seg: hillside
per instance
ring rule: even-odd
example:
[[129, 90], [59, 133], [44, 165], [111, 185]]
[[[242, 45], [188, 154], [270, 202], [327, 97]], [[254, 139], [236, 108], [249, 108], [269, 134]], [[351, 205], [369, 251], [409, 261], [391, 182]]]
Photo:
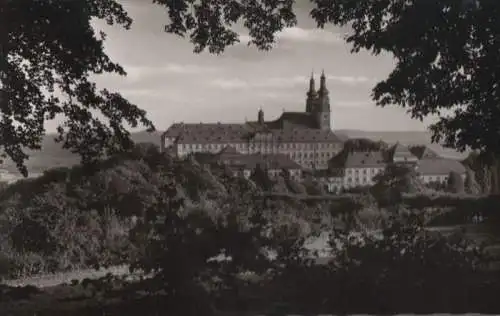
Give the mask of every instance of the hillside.
[[[27, 151], [30, 157], [26, 164], [30, 172], [36, 175], [51, 168], [58, 167], [66, 167], [74, 165], [79, 162], [79, 157], [67, 150], [63, 149], [61, 145], [54, 142], [55, 135], [50, 134], [45, 136], [42, 146], [42, 150], [38, 151]], [[132, 139], [138, 143], [152, 143], [158, 145], [160, 144], [160, 132], [149, 133], [145, 132], [132, 133]], [[6, 161], [3, 167], [5, 169], [11, 173], [20, 176], [16, 168], [15, 164], [10, 161]]]

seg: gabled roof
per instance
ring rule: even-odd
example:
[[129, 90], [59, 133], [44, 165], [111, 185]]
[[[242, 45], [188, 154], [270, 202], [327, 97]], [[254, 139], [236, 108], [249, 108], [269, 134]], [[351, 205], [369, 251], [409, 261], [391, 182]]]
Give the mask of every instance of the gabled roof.
[[417, 157], [412, 154], [408, 147], [407, 147], [403, 145], [398, 142], [393, 147], [391, 151], [392, 153], [392, 157], [394, 160], [394, 157], [403, 158], [407, 158], [416, 159]]
[[466, 168], [458, 161], [453, 159], [441, 158], [425, 158], [418, 161], [416, 171], [422, 175], [447, 175], [451, 172], [455, 172], [461, 174], [466, 174]]
[[440, 156], [428, 147], [426, 146], [413, 146], [410, 151], [419, 159], [430, 158], [437, 158]]

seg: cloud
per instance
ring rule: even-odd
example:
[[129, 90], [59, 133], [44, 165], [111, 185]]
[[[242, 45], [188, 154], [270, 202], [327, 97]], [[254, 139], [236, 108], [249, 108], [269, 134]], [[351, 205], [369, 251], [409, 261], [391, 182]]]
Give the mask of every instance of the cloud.
[[140, 80], [145, 77], [169, 74], [190, 75], [217, 71], [217, 68], [214, 67], [204, 66], [193, 64], [182, 64], [168, 63], [170, 64], [155, 66], [126, 66], [124, 67], [127, 73], [127, 77], [133, 80]]
[[369, 108], [373, 108], [375, 107], [375, 103], [369, 100], [362, 100], [358, 101], [334, 101], [332, 105], [332, 106], [337, 107], [354, 109], [358, 109], [365, 108], [363, 109]]
[[[283, 77], [273, 77], [265, 79], [247, 80], [236, 78], [221, 78], [215, 79], [210, 82], [210, 85], [216, 87], [227, 90], [254, 89], [285, 89], [297, 86], [302, 86], [307, 87], [309, 80], [309, 76], [300, 76]], [[357, 85], [374, 83], [377, 79], [363, 76], [327, 76], [327, 84], [337, 84], [354, 86]]]
[[242, 80], [237, 78], [229, 79], [220, 78], [218, 79], [214, 79], [214, 80], [210, 82], [210, 85], [223, 89], [229, 90], [242, 89], [250, 88], [250, 83], [247, 81]]
[[278, 39], [294, 41], [307, 42], [314, 42], [333, 43], [344, 42], [340, 34], [332, 32], [322, 29], [305, 29], [297, 27], [292, 27], [290, 28], [286, 28], [282, 31], [277, 34]]
[[344, 76], [326, 75], [327, 81], [332, 81], [350, 85], [354, 85], [366, 83], [374, 83], [378, 80], [375, 78], [371, 78], [364, 76]]
[[[342, 35], [336, 32], [331, 31], [324, 29], [315, 28], [311, 29], [307, 29], [298, 27], [289, 27], [291, 28], [286, 28], [276, 34], [277, 41], [305, 42], [324, 43], [343, 43], [343, 39]], [[248, 34], [239, 34], [240, 43], [247, 44], [251, 39]]]
[[162, 100], [159, 102], [166, 104], [182, 104], [187, 103], [192, 105], [201, 104], [205, 99], [199, 96], [194, 96], [190, 95], [188, 99], [186, 96], [189, 92], [184, 90], [174, 89], [164, 89], [160, 90], [156, 89], [140, 88], [135, 89], [122, 89], [121, 92], [124, 96], [135, 102], [141, 103], [142, 102], [158, 102], [158, 100]]

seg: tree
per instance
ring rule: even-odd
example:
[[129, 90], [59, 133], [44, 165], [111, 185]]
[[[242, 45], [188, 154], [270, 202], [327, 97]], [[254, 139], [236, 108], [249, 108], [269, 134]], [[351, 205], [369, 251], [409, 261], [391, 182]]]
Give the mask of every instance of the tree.
[[414, 185], [415, 171], [408, 167], [403, 165], [393, 164], [388, 164], [383, 172], [376, 175], [374, 178], [375, 185], [370, 188], [370, 192], [377, 200], [379, 207], [388, 207], [397, 208], [400, 203], [402, 203], [402, 193], [409, 193], [415, 190]]
[[[390, 0], [383, 1], [311, 0], [314, 6], [310, 13], [320, 29], [329, 24], [350, 27], [350, 32], [345, 39], [352, 47], [352, 53], [367, 50], [376, 55], [388, 53], [394, 57], [396, 66], [386, 79], [378, 83], [373, 90], [373, 98], [380, 107], [395, 104], [407, 108], [412, 117], [420, 120], [431, 114], [442, 114], [438, 122], [432, 125], [433, 140], [437, 142], [443, 140], [446, 145], [462, 150], [468, 147], [485, 151], [498, 152], [500, 145], [498, 134], [500, 130], [500, 86], [496, 83], [500, 75], [497, 52], [500, 48], [500, 2], [479, 0], [409, 1]], [[207, 48], [211, 52], [221, 53], [225, 47], [239, 41], [232, 27], [239, 20], [249, 30], [250, 42], [263, 50], [272, 48], [276, 32], [297, 23], [293, 0], [273, 1], [201, 1], [195, 5], [190, 1], [166, 1], [154, 0], [167, 8], [170, 19], [164, 30], [183, 36], [188, 35], [195, 46], [195, 52], [200, 52]]]
[[453, 193], [463, 193], [464, 191], [464, 181], [459, 173], [455, 172], [450, 172], [449, 176], [448, 177], [448, 181], [447, 186], [448, 184], [448, 190]]
[[355, 152], [359, 151], [363, 152], [368, 151], [380, 151], [388, 148], [388, 146], [385, 142], [381, 141], [374, 141], [370, 139], [362, 138], [354, 138], [352, 139], [348, 139], [344, 144], [344, 150], [348, 152]]
[[273, 182], [270, 178], [268, 172], [267, 168], [266, 168], [260, 164], [257, 164], [250, 177], [250, 181], [251, 180], [259, 187], [266, 192], [267, 192], [271, 191], [274, 183]]
[[92, 75], [111, 73], [126, 75], [124, 69], [118, 64], [111, 61], [104, 51], [103, 45], [105, 38], [105, 33], [96, 34], [91, 24], [94, 19], [105, 20], [109, 25], [118, 24], [128, 29], [132, 21], [120, 4], [112, 0], [58, 1], [9, 0], [0, 2], [0, 111], [2, 117], [0, 121], [0, 141], [3, 147], [3, 157], [8, 156], [16, 163], [19, 170], [27, 177], [27, 170], [24, 163], [27, 157], [23, 149], [40, 149], [45, 132], [44, 123], [60, 115], [66, 118], [57, 130], [58, 134], [56, 141], [62, 142], [63, 147], [79, 154], [84, 162], [92, 162], [103, 155], [130, 147], [131, 142], [125, 123], [135, 128], [140, 124], [151, 130], [155, 129], [152, 122], [146, 118], [146, 113], [126, 100], [120, 94], [104, 89], [100, 91], [91, 79]]
[[498, 186], [497, 176], [497, 172], [495, 172], [495, 168], [498, 168], [497, 158], [495, 158], [493, 154], [484, 153], [472, 152], [461, 162], [474, 173], [474, 177], [481, 189], [482, 193], [498, 193], [500, 189]]

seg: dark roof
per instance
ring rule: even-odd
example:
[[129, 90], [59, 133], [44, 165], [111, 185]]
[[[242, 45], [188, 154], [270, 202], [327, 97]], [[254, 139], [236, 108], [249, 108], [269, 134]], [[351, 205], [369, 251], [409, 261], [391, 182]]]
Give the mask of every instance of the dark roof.
[[460, 174], [466, 173], [466, 168], [458, 161], [453, 159], [441, 158], [425, 158], [418, 161], [416, 171], [423, 175], [446, 175], [452, 172], [456, 172]]
[[317, 123], [313, 116], [308, 113], [304, 112], [283, 112], [281, 116], [275, 121], [266, 122], [266, 124], [269, 128], [274, 129], [301, 128], [317, 128]]
[[287, 155], [281, 154], [253, 154], [249, 155], [241, 154], [234, 154], [230, 156], [228, 155], [218, 155], [219, 160], [234, 168], [251, 169], [255, 169], [259, 165], [260, 165], [269, 169], [303, 169], [300, 165], [291, 159]]
[[357, 168], [384, 167], [386, 163], [384, 162], [383, 152], [374, 151], [372, 152], [352, 152], [348, 154], [345, 163], [345, 168]]
[[272, 169], [302, 169], [302, 168], [298, 163], [291, 159], [288, 155], [282, 154], [267, 154], [263, 155], [259, 155], [264, 162], [264, 164], [267, 168]]
[[313, 142], [340, 143], [343, 142], [330, 130], [326, 130], [307, 128], [294, 128], [272, 129], [268, 127], [264, 128], [259, 124], [248, 122], [250, 123], [238, 124], [208, 123], [190, 124], [178, 123], [174, 124], [164, 133], [164, 137], [174, 137], [178, 143], [197, 144], [217, 143], [222, 144], [241, 143], [246, 141], [258, 133], [270, 133], [274, 135], [273, 138], [278, 142], [302, 142], [306, 143]]
[[417, 157], [412, 154], [408, 147], [407, 147], [403, 145], [398, 142], [398, 143], [395, 144], [392, 149], [392, 157], [396, 157], [394, 156], [405, 158], [409, 158], [416, 159]]
[[429, 158], [437, 158], [440, 156], [428, 147], [424, 146], [413, 146], [410, 150], [418, 159]]

